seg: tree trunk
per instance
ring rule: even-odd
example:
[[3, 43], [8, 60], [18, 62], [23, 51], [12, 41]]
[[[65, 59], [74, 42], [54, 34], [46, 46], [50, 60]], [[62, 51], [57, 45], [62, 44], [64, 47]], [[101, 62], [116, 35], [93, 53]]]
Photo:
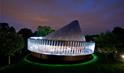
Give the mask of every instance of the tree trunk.
[[11, 64], [11, 59], [9, 55], [8, 58], [8, 64]]

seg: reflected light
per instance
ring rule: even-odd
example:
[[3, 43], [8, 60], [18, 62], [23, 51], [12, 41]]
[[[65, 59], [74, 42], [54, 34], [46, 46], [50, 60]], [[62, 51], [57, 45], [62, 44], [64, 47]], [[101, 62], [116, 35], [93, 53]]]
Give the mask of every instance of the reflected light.
[[28, 57], [32, 54], [28, 54], [28, 55], [24, 57], [23, 61], [27, 63], [28, 63], [39, 66], [53, 67], [63, 67], [76, 66], [81, 66], [91, 64], [97, 61], [98, 60], [98, 56], [96, 54], [92, 54], [93, 58], [90, 60], [85, 62], [74, 64], [48, 64], [40, 63], [33, 61], [29, 60]]
[[124, 59], [124, 54], [120, 56], [122, 57], [120, 58]]

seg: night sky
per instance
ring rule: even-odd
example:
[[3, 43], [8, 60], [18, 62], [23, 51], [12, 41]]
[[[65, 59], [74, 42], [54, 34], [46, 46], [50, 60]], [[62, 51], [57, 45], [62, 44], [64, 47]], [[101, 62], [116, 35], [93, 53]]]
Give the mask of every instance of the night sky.
[[58, 29], [74, 20], [79, 20], [80, 25], [84, 34], [95, 34], [103, 32], [110, 31], [116, 26], [119, 26], [124, 28], [124, 0], [0, 0], [0, 22], [5, 22], [9, 23], [10, 26], [14, 26], [17, 30], [17, 31], [22, 28], [29, 28], [35, 31], [38, 26], [41, 25], [47, 25], [57, 30]]

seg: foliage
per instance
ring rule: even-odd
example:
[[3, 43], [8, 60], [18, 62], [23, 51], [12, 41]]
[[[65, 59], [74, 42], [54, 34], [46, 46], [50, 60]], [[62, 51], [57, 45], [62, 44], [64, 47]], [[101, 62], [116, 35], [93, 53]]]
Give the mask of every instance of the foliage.
[[24, 47], [24, 41], [22, 37], [16, 33], [15, 28], [11, 27], [9, 27], [7, 23], [0, 23], [0, 55], [3, 56], [8, 56], [8, 62], [10, 65], [10, 56], [12, 56], [16, 53], [21, 51], [20, 50]]
[[107, 33], [103, 33], [98, 36], [99, 37], [94, 37], [94, 39], [97, 45], [97, 47], [99, 51], [107, 54], [108, 52], [108, 54], [113, 52], [116, 51], [116, 46], [118, 42], [117, 37], [116, 39], [116, 35], [112, 34], [114, 33], [108, 32]]
[[17, 52], [24, 47], [24, 42], [21, 36], [20, 36], [13, 32], [9, 32], [5, 31], [4, 32], [0, 32], [0, 46], [1, 44], [0, 49], [0, 54], [3, 55], [7, 56], [10, 55], [10, 56], [15, 54]]
[[24, 47], [21, 51], [21, 55], [24, 55], [30, 52], [28, 50], [27, 47], [27, 39], [32, 36], [33, 36], [33, 33], [31, 29], [27, 28], [23, 28], [19, 30], [18, 33], [18, 34], [22, 36], [24, 41], [25, 46]]
[[120, 48], [124, 48], [124, 38], [123, 40], [124, 36], [124, 28], [119, 27], [115, 27], [112, 32], [114, 34], [117, 36], [118, 44], [117, 46]]
[[27, 37], [28, 39], [31, 35], [32, 36], [33, 33], [31, 29], [25, 28], [23, 28], [19, 30], [18, 34], [21, 34], [24, 39], [27, 40]]
[[55, 30], [48, 26], [39, 26], [37, 29], [36, 35], [39, 36], [45, 36], [52, 32], [56, 31]]

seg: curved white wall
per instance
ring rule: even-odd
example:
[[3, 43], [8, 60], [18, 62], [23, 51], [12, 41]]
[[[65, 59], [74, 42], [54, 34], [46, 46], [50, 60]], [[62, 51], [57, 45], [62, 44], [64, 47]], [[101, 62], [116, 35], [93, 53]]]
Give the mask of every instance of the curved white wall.
[[49, 40], [45, 39], [42, 37], [30, 37], [28, 40], [28, 50], [30, 50], [30, 51], [42, 54], [54, 55], [58, 55], [71, 56], [87, 55], [94, 53], [95, 45], [95, 43], [93, 42], [76, 41], [65, 41], [53, 40]]

